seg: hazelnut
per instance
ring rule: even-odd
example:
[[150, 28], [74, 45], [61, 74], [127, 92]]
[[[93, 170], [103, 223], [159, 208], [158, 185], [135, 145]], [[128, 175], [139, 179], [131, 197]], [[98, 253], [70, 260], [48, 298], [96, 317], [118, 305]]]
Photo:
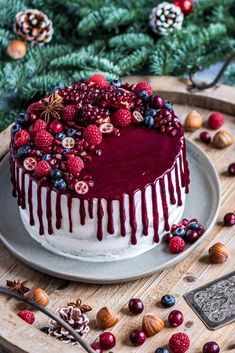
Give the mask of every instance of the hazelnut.
[[8, 55], [12, 58], [16, 60], [16, 59], [20, 59], [24, 57], [26, 54], [26, 49], [27, 51], [26, 44], [26, 43], [20, 40], [12, 40], [8, 45], [6, 50]]
[[111, 327], [115, 325], [118, 321], [118, 317], [110, 312], [110, 310], [106, 307], [102, 307], [98, 312], [96, 316], [96, 320], [99, 327], [103, 329], [106, 329]]
[[203, 121], [202, 117], [198, 112], [193, 110], [187, 115], [184, 126], [186, 131], [190, 131], [191, 132], [202, 127], [202, 123]]
[[229, 253], [225, 245], [221, 243], [217, 242], [219, 243], [215, 243], [209, 250], [209, 257], [211, 262], [215, 264], [218, 264], [226, 262], [229, 257]]
[[45, 307], [47, 306], [49, 302], [49, 298], [47, 294], [43, 289], [34, 287], [36, 288], [33, 288], [28, 292], [27, 297], [32, 300], [41, 305]]
[[224, 130], [220, 130], [215, 134], [212, 142], [215, 147], [219, 149], [221, 149], [225, 148], [233, 143], [233, 139], [232, 135], [228, 132]]
[[143, 316], [142, 326], [143, 330], [146, 334], [149, 337], [153, 336], [160, 332], [164, 327], [164, 321], [158, 316], [154, 314], [147, 314]]

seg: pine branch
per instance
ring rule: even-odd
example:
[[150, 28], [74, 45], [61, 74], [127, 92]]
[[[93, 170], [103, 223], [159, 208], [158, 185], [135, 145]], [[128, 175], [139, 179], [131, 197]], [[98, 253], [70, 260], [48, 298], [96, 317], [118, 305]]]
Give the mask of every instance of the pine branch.
[[125, 47], [129, 49], [136, 49], [142, 46], [147, 46], [152, 47], [154, 42], [153, 41], [153, 40], [149, 35], [141, 33], [127, 33], [129, 34], [124, 34], [115, 36], [110, 39], [108, 43], [109, 47], [112, 48], [116, 48]]
[[143, 67], [146, 62], [147, 62], [149, 54], [149, 49], [143, 47], [141, 48], [136, 50], [130, 54], [130, 55], [119, 61], [119, 65], [121, 69], [121, 73], [122, 75], [131, 73]]

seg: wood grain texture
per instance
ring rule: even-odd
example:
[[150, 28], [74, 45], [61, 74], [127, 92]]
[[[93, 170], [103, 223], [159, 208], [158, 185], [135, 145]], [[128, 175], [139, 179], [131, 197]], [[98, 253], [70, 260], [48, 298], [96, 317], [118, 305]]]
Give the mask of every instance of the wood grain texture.
[[[102, 331], [96, 327], [95, 320], [96, 312], [102, 307], [106, 305], [115, 313], [119, 315], [120, 320], [111, 331], [117, 336], [117, 346], [111, 351], [121, 353], [153, 353], [158, 346], [166, 346], [171, 335], [176, 332], [184, 331], [188, 333], [191, 339], [190, 353], [201, 353], [204, 342], [215, 340], [220, 344], [222, 352], [235, 352], [235, 323], [214, 332], [208, 330], [191, 309], [183, 298], [185, 293], [235, 269], [235, 227], [228, 228], [222, 227], [221, 220], [226, 212], [235, 210], [235, 178], [228, 176], [226, 172], [228, 164], [235, 161], [235, 144], [221, 151], [203, 144], [198, 139], [201, 129], [193, 133], [186, 133], [187, 137], [200, 145], [212, 160], [220, 176], [222, 192], [222, 203], [218, 221], [213, 230], [208, 237], [196, 250], [191, 256], [176, 266], [154, 275], [141, 280], [121, 284], [103, 285], [97, 285], [76, 283], [54, 278], [35, 271], [14, 258], [3, 245], [0, 245], [1, 262], [0, 275], [0, 285], [5, 285], [6, 279], [28, 279], [31, 286], [39, 286], [46, 290], [50, 297], [49, 307], [53, 310], [79, 297], [92, 306], [93, 310], [88, 315], [91, 321], [91, 330], [85, 339], [90, 343], [94, 342]], [[131, 77], [126, 80], [132, 82], [146, 80], [165, 97], [171, 99], [176, 103], [175, 107], [176, 112], [183, 120], [189, 111], [195, 109], [202, 114], [205, 122], [210, 110], [218, 110], [224, 113], [226, 122], [224, 128], [228, 130], [235, 136], [235, 120], [233, 116], [227, 114], [235, 114], [235, 88], [223, 86], [195, 94], [187, 93], [184, 80], [168, 77], [159, 78], [149, 76], [147, 77]], [[57, 353], [84, 352], [81, 348], [66, 345], [40, 332], [39, 328], [47, 325], [47, 319], [43, 314], [36, 312], [36, 322], [33, 326], [29, 326], [16, 316], [17, 310], [23, 306], [13, 299], [0, 297], [1, 316], [5, 319], [0, 321], [0, 345], [15, 353]], [[131, 297], [140, 297], [145, 303], [145, 313], [151, 312], [160, 315], [163, 319], [167, 318], [169, 310], [159, 307], [159, 299], [166, 293], [174, 294], [177, 300], [176, 308], [182, 311], [185, 317], [184, 323], [180, 328], [174, 329], [167, 327], [156, 336], [148, 339], [144, 346], [136, 348], [130, 346], [128, 338], [129, 334], [133, 329], [141, 326], [142, 316], [132, 316], [128, 314], [127, 303]], [[229, 261], [222, 265], [213, 265], [209, 263], [207, 255], [209, 247], [218, 240], [228, 246], [231, 257]], [[0, 134], [1, 145], [0, 150], [1, 157], [5, 154], [8, 146], [8, 130]], [[188, 276], [195, 276], [195, 282], [188, 282]], [[190, 328], [185, 325], [189, 320], [194, 324]]]

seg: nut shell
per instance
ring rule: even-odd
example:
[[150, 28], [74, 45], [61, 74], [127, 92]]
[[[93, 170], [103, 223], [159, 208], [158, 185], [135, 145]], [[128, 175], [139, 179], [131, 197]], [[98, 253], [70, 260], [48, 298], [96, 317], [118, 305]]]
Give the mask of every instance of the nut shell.
[[215, 148], [221, 149], [225, 148], [233, 143], [233, 139], [232, 135], [228, 132], [224, 130], [220, 130], [215, 134], [212, 142]]
[[12, 58], [16, 60], [19, 59], [23, 58], [26, 54], [27, 49], [26, 44], [26, 43], [20, 40], [12, 40], [8, 45], [6, 50], [8, 55]]
[[118, 321], [119, 320], [118, 317], [111, 312], [110, 311], [107, 307], [102, 307], [98, 312], [96, 316], [96, 320], [99, 327], [103, 329], [106, 329], [111, 327], [115, 325]]
[[44, 290], [40, 288], [34, 287], [28, 292], [27, 297], [32, 300], [45, 307], [47, 306], [49, 302], [49, 298], [47, 294]]
[[185, 126], [185, 130], [191, 132], [196, 130], [202, 127], [203, 120], [201, 115], [196, 111], [193, 110], [187, 115], [184, 126]]
[[164, 327], [164, 321], [158, 316], [154, 314], [147, 314], [143, 316], [142, 326], [143, 330], [146, 334], [149, 337], [153, 336], [160, 332]]
[[215, 243], [209, 250], [209, 257], [211, 262], [215, 264], [220, 264], [226, 262], [229, 257], [229, 253], [225, 245], [221, 243], [217, 242], [219, 243]]

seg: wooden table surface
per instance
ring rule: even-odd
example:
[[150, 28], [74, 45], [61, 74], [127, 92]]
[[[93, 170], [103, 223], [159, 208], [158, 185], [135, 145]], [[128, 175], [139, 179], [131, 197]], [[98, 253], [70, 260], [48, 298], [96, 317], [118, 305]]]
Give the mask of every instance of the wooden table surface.
[[[193, 133], [186, 134], [189, 139], [197, 143], [206, 152], [213, 162], [220, 176], [222, 192], [222, 203], [217, 223], [208, 237], [188, 258], [174, 267], [146, 278], [137, 281], [121, 284], [105, 285], [83, 284], [54, 278], [31, 269], [13, 257], [5, 247], [0, 244], [1, 263], [0, 272], [0, 285], [4, 286], [7, 280], [19, 279], [24, 280], [29, 280], [29, 285], [42, 287], [49, 294], [50, 300], [49, 308], [55, 311], [58, 306], [63, 306], [79, 297], [94, 308], [88, 315], [91, 321], [91, 329], [85, 340], [90, 343], [94, 342], [102, 331], [96, 327], [95, 320], [96, 312], [102, 307], [107, 305], [115, 313], [119, 315], [119, 321], [111, 331], [116, 335], [117, 345], [112, 351], [116, 353], [154, 353], [157, 347], [165, 346], [173, 333], [184, 331], [191, 337], [191, 347], [189, 352], [198, 353], [202, 351], [202, 347], [205, 342], [213, 340], [218, 342], [221, 347], [221, 352], [235, 352], [235, 322], [216, 331], [209, 331], [191, 309], [183, 298], [185, 293], [225, 274], [235, 269], [235, 227], [223, 227], [221, 222], [225, 213], [235, 209], [235, 178], [228, 176], [226, 172], [229, 163], [235, 162], [235, 144], [223, 150], [217, 150], [210, 146], [203, 145], [198, 139], [201, 129]], [[16, 312], [25, 305], [5, 297], [0, 297], [1, 318], [0, 325], [0, 345], [12, 353], [58, 353], [83, 352], [82, 348], [65, 344], [42, 333], [39, 328], [47, 325], [48, 319], [42, 313], [36, 312], [36, 323], [30, 326], [16, 316]], [[227, 86], [222, 86], [192, 95], [186, 91], [185, 80], [168, 77], [159, 78], [145, 77], [163, 96], [173, 100], [176, 104], [176, 112], [183, 120], [188, 112], [195, 109], [202, 114], [205, 120], [211, 110], [218, 110], [225, 113], [226, 122], [224, 128], [228, 130], [235, 136], [235, 89]], [[167, 327], [157, 335], [148, 339], [142, 347], [132, 347], [129, 342], [128, 337], [132, 330], [141, 326], [142, 316], [132, 316], [128, 314], [127, 305], [130, 298], [139, 297], [144, 301], [145, 307], [144, 313], [154, 312], [166, 320], [169, 310], [160, 307], [159, 300], [165, 293], [171, 293], [176, 297], [177, 303], [175, 307], [183, 312], [185, 319], [181, 327], [175, 329]], [[209, 263], [207, 255], [209, 247], [214, 243], [219, 241], [226, 244], [230, 252], [230, 259], [222, 265], [213, 265]], [[0, 151], [2, 157], [8, 149], [9, 130], [0, 134], [1, 145]], [[138, 82], [144, 77], [131, 77], [127, 81]], [[188, 280], [188, 276], [196, 277], [193, 282]], [[188, 321], [192, 321], [191, 325], [187, 325]]]

